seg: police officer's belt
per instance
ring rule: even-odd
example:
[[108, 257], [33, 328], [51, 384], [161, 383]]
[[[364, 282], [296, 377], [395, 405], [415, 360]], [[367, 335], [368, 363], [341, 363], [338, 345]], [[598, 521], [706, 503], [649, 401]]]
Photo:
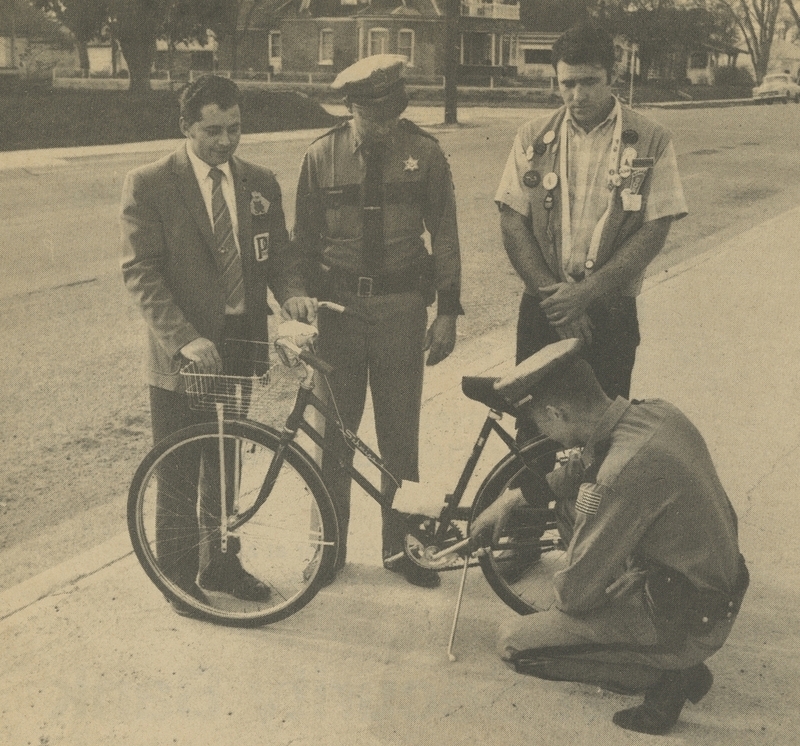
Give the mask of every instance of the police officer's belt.
[[361, 297], [404, 293], [419, 290], [421, 281], [419, 268], [415, 267], [396, 273], [372, 276], [360, 275], [335, 267], [331, 267], [328, 276], [331, 289], [336, 293], [351, 293]]
[[749, 574], [744, 559], [740, 554], [737, 580], [730, 595], [713, 590], [700, 590], [684, 575], [677, 570], [648, 559], [641, 563], [646, 571], [645, 594], [647, 606], [659, 636], [659, 641], [674, 647], [681, 646], [688, 635], [701, 636], [708, 635], [719, 622], [733, 618], [738, 612], [749, 583]]

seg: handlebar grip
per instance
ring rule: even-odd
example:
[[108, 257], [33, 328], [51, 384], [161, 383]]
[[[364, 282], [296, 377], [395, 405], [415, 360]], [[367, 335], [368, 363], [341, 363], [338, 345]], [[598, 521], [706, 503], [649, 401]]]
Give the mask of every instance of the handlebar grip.
[[299, 354], [299, 358], [321, 372], [326, 375], [330, 375], [334, 372], [334, 368], [326, 362], [312, 353], [306, 350], [302, 350]]

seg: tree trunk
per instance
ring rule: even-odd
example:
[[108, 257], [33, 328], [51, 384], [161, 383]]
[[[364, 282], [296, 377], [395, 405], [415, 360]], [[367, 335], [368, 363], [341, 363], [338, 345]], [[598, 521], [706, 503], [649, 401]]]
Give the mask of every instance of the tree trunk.
[[445, 76], [444, 99], [444, 124], [457, 124], [457, 92], [458, 70], [460, 62], [460, 41], [459, 28], [460, 0], [446, 0], [446, 29], [444, 70]]
[[126, 0], [118, 5], [116, 20], [116, 36], [127, 64], [130, 78], [129, 89], [133, 94], [149, 91], [151, 87], [150, 80], [150, 73], [155, 56], [156, 46], [156, 37], [165, 12], [164, 0]]
[[81, 72], [81, 77], [88, 78], [90, 73], [90, 65], [88, 53], [87, 42], [85, 41], [77, 40], [76, 43], [79, 61], [79, 65]]

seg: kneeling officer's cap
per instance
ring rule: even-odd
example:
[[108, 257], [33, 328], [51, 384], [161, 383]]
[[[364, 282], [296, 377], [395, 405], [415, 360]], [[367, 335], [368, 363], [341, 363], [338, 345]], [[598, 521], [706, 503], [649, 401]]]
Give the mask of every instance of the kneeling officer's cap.
[[340, 72], [330, 87], [334, 90], [339, 90], [352, 101], [356, 103], [378, 103], [390, 96], [399, 88], [403, 87], [403, 71], [407, 60], [403, 55], [380, 54], [364, 58]]
[[520, 406], [531, 398], [531, 393], [539, 383], [549, 376], [558, 372], [565, 362], [575, 357], [581, 346], [579, 339], [565, 339], [544, 347], [519, 364], [508, 374], [495, 382], [494, 387], [508, 402], [515, 406]]

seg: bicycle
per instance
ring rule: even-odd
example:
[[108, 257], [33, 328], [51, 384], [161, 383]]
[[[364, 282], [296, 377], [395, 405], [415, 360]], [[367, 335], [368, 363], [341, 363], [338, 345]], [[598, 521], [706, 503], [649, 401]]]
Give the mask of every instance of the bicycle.
[[[135, 472], [128, 496], [128, 527], [135, 554], [150, 579], [171, 602], [187, 607], [199, 618], [231, 626], [254, 627], [280, 621], [304, 607], [330, 579], [336, 562], [338, 527], [334, 506], [317, 462], [296, 439], [303, 432], [317, 448], [324, 449], [324, 437], [305, 416], [308, 408], [320, 412], [328, 426], [338, 427], [351, 450], [359, 452], [380, 472], [393, 478], [380, 456], [343, 425], [326, 380], [333, 370], [312, 351], [317, 328], [298, 322], [283, 323], [273, 344], [284, 367], [296, 374], [297, 388], [293, 405], [281, 430], [257, 421], [259, 403], [270, 398], [271, 365], [265, 344], [238, 342], [257, 366], [253, 376], [201, 374], [188, 364], [182, 372], [193, 407], [213, 411], [214, 419], [181, 430], [154, 446]], [[529, 571], [545, 553], [564, 550], [557, 531], [553, 506], [549, 501], [516, 517], [497, 545], [470, 560], [465, 533], [473, 519], [506, 491], [524, 483], [538, 494], [550, 495], [544, 475], [568, 457], [559, 446], [543, 437], [520, 446], [500, 424], [503, 415], [516, 412], [493, 388], [495, 377], [464, 377], [461, 384], [465, 396], [490, 408], [452, 494], [447, 494], [438, 516], [414, 515], [409, 518], [404, 541], [406, 556], [423, 567], [445, 571], [479, 563], [490, 586], [506, 604], [522, 615], [535, 610]], [[171, 569], [182, 559], [171, 554], [169, 542], [157, 533], [157, 512], [163, 509], [165, 495], [194, 500], [198, 505], [198, 522], [181, 552], [208, 555], [208, 541], [218, 541], [220, 552], [236, 551], [244, 568], [272, 589], [268, 600], [245, 601], [228, 594], [179, 583]], [[491, 434], [500, 438], [509, 451], [488, 471], [470, 506], [460, 505]], [[200, 454], [215, 487], [212, 506], [185, 472], [186, 459]], [[352, 479], [381, 505], [382, 491], [355, 466], [345, 465]], [[319, 303], [325, 312], [349, 313], [348, 309], [329, 303]], [[327, 389], [327, 402], [315, 393], [315, 384]]]

